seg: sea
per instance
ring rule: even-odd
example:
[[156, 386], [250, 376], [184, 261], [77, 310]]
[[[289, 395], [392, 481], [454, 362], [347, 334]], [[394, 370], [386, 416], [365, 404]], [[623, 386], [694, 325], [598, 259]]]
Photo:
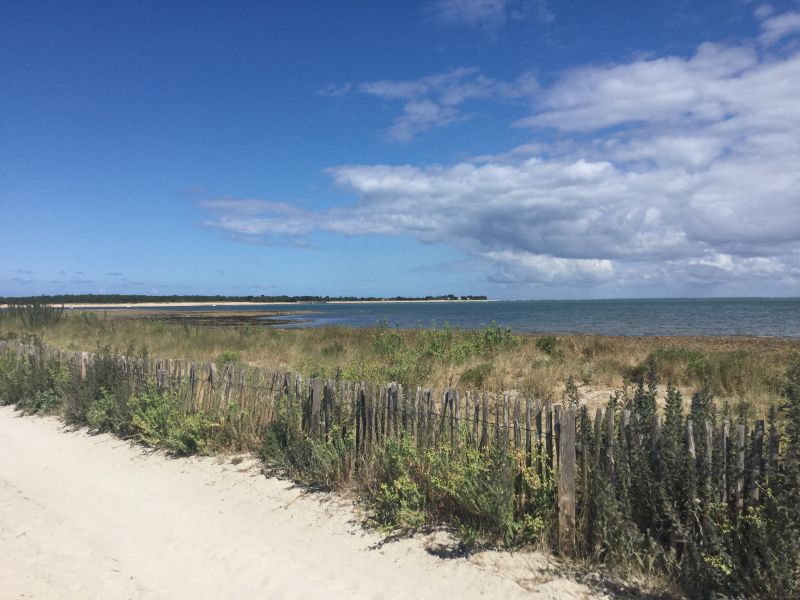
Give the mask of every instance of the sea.
[[[476, 329], [493, 323], [517, 332], [554, 333], [578, 333], [621, 336], [748, 336], [800, 338], [800, 298], [716, 298], [712, 299], [638, 299], [590, 300], [482, 301], [330, 303], [300, 303], [238, 306], [235, 310], [276, 311], [289, 314], [277, 318], [294, 320], [290, 327], [315, 327], [329, 325], [371, 327], [386, 323], [389, 327], [412, 328], [448, 325], [464, 329]], [[195, 310], [231, 310], [229, 306], [218, 305], [214, 307], [196, 307]], [[187, 307], [175, 307], [176, 310], [194, 310]]]

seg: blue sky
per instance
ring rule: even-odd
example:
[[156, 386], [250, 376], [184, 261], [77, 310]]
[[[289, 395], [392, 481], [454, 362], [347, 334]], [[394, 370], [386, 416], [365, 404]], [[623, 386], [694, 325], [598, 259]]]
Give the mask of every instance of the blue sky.
[[575, 298], [800, 294], [800, 3], [727, 1], [563, 2], [540, 0], [430, 0], [422, 2], [5, 2], [0, 7], [0, 283], [0, 296], [51, 293], [165, 293], [404, 295], [483, 293], [495, 298]]

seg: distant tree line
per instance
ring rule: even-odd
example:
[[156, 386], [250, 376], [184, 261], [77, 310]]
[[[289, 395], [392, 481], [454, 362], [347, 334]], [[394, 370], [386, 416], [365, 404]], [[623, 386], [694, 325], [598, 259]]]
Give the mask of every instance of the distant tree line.
[[291, 303], [296, 302], [366, 301], [400, 301], [423, 300], [487, 300], [487, 296], [479, 295], [470, 295], [460, 296], [449, 294], [436, 296], [410, 297], [399, 296], [389, 297], [325, 296], [254, 295], [242, 296], [212, 295], [166, 295], [112, 294], [63, 294], [20, 297], [0, 297], [0, 303], [5, 304], [102, 304], [121, 303], [128, 304], [152, 302], [283, 302]]

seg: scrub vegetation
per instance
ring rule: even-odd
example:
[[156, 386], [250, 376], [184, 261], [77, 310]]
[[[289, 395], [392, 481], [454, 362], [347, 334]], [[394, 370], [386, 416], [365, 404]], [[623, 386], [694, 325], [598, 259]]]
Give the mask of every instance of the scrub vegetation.
[[[652, 357], [656, 359], [659, 380], [670, 383], [687, 393], [706, 386], [718, 402], [726, 399], [733, 404], [744, 398], [762, 418], [780, 398], [783, 375], [800, 346], [800, 341], [769, 338], [662, 337], [611, 337], [580, 335], [518, 335], [492, 323], [477, 331], [463, 330], [445, 325], [407, 330], [396, 329], [387, 323], [364, 329], [332, 326], [306, 329], [285, 329], [261, 325], [217, 327], [121, 316], [110, 311], [62, 314], [56, 319], [38, 319], [34, 329], [19, 314], [7, 313], [0, 321], [0, 337], [19, 338], [34, 332], [48, 345], [68, 350], [90, 350], [100, 345], [119, 349], [147, 347], [152, 355], [200, 362], [230, 356], [247, 365], [294, 370], [320, 376], [355, 380], [396, 381], [408, 386], [444, 387], [458, 385], [495, 391], [512, 390], [541, 399], [562, 400], [566, 383], [572, 378], [590, 408], [604, 404], [610, 393], [644, 374]], [[658, 399], [659, 406], [665, 401], [663, 390]]]

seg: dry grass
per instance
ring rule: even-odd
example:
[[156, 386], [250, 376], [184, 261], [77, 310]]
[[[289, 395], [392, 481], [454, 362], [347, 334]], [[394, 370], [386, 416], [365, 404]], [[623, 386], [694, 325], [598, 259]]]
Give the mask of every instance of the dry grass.
[[[496, 349], [487, 352], [471, 349], [471, 334], [456, 330], [431, 352], [431, 336], [416, 330], [383, 330], [396, 344], [389, 350], [379, 342], [380, 330], [339, 327], [292, 329], [251, 325], [220, 327], [85, 313], [71, 315], [55, 325], [44, 327], [39, 333], [48, 344], [70, 350], [89, 350], [105, 344], [122, 351], [147, 346], [151, 355], [195, 361], [217, 360], [224, 352], [233, 353], [242, 361], [256, 366], [285, 367], [309, 375], [340, 376], [357, 379], [396, 379], [409, 384], [437, 387], [453, 385], [497, 391], [514, 389], [537, 398], [562, 399], [566, 379], [572, 377], [588, 404], [604, 403], [610, 392], [645, 372], [648, 356], [655, 355], [661, 382], [671, 381], [688, 393], [707, 383], [718, 398], [735, 402], [743, 398], [751, 402], [759, 414], [764, 414], [770, 405], [779, 402], [783, 376], [792, 355], [800, 351], [800, 340], [764, 338], [698, 337], [608, 337], [581, 335], [542, 336], [530, 335], [514, 336]], [[8, 318], [0, 324], [0, 335], [23, 335], [22, 325]]]

